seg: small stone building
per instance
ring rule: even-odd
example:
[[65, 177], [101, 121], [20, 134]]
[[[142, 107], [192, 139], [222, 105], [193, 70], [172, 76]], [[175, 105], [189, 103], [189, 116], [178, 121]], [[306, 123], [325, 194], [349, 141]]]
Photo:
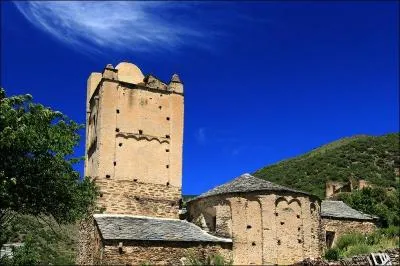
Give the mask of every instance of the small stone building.
[[321, 204], [321, 210], [322, 226], [324, 230], [325, 238], [325, 244], [326, 248], [330, 248], [334, 245], [336, 240], [342, 235], [346, 233], [353, 232], [369, 233], [373, 231], [376, 227], [375, 223], [377, 219], [377, 217], [365, 214], [352, 208], [341, 201], [323, 200]]
[[182, 264], [182, 258], [187, 257], [190, 252], [199, 258], [203, 257], [207, 254], [214, 253], [220, 254], [229, 259], [232, 243], [231, 239], [221, 238], [208, 234], [195, 225], [186, 221], [175, 219], [149, 217], [129, 215], [107, 214], [95, 214], [94, 218], [96, 226], [96, 234], [101, 243], [98, 248], [97, 253], [97, 257], [94, 262], [110, 265], [124, 265], [126, 264], [137, 265], [149, 263], [154, 264], [159, 264], [178, 265]]
[[189, 201], [187, 206], [188, 220], [210, 233], [220, 237], [232, 238], [233, 246], [232, 245], [233, 261], [235, 265], [245, 265], [276, 264], [285, 265], [297, 262], [305, 258], [319, 258], [321, 254], [320, 202], [318, 198], [310, 194], [285, 187], [257, 178], [247, 173], [229, 182], [217, 187]]

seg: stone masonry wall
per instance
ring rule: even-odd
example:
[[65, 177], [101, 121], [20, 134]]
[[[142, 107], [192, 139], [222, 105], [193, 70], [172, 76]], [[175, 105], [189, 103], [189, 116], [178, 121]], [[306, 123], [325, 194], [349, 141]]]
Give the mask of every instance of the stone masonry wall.
[[[323, 235], [320, 220], [320, 204], [318, 200], [303, 195], [264, 193], [253, 193], [225, 195], [203, 198], [188, 204], [189, 220], [201, 227], [219, 236], [232, 237], [233, 243], [233, 256], [234, 264], [290, 264], [308, 257], [315, 258], [320, 257], [322, 250], [321, 239]], [[214, 219], [216, 227], [213, 232], [210, 224]]]
[[99, 252], [102, 245], [101, 240], [100, 234], [97, 228], [94, 223], [94, 219], [92, 215], [88, 215], [85, 219], [81, 220], [79, 224], [79, 235], [78, 248], [78, 252], [76, 260], [76, 264], [81, 265], [89, 265], [98, 264], [99, 262], [98, 260], [100, 256]]
[[161, 242], [157, 243], [145, 242], [135, 242], [125, 243], [120, 254], [117, 241], [114, 243], [106, 243], [102, 251], [101, 264], [112, 265], [138, 265], [142, 264], [161, 265], [182, 265], [182, 258], [186, 257], [191, 254], [198, 258], [204, 258], [211, 254], [219, 254], [223, 256], [229, 261], [231, 258], [231, 243], [215, 244], [203, 244], [192, 242]]
[[103, 213], [116, 214], [126, 214], [146, 216], [172, 218], [178, 218], [179, 204], [181, 196], [181, 189], [178, 187], [169, 186], [131, 181], [105, 179], [95, 181], [100, 186], [100, 196], [98, 199], [98, 204], [100, 208], [103, 208]]
[[[322, 226], [324, 231], [324, 235], [325, 235], [327, 231], [334, 232], [335, 232], [335, 236], [333, 240], [333, 244], [331, 245], [334, 245], [337, 239], [344, 234], [351, 232], [353, 232], [370, 233], [376, 229], [376, 225], [372, 222], [368, 221], [356, 220], [350, 220], [330, 218], [323, 218], [322, 221]], [[325, 241], [323, 245], [326, 245]]]

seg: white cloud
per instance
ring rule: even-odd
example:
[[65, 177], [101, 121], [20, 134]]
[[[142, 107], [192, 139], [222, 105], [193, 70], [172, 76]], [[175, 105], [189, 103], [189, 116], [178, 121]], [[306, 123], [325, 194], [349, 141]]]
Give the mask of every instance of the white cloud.
[[143, 51], [158, 49], [165, 49], [169, 50], [195, 39], [204, 37], [199, 28], [193, 21], [189, 21], [185, 11], [190, 4], [167, 2], [142, 2], [98, 1], [94, 2], [78, 1], [16, 1], [14, 3], [20, 12], [36, 27], [50, 34], [63, 43], [71, 45], [75, 48], [93, 52], [104, 52], [104, 49]]
[[199, 127], [201, 128], [198, 128], [195, 134], [195, 137], [198, 143], [200, 144], [204, 144], [206, 143], [206, 139], [205, 128], [203, 127]]

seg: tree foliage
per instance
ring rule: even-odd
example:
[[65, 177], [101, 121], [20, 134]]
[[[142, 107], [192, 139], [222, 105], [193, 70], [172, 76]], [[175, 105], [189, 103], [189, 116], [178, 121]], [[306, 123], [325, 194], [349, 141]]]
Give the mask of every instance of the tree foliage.
[[0, 89], [0, 226], [4, 226], [16, 213], [24, 214], [52, 216], [59, 223], [73, 222], [83, 216], [94, 202], [97, 193], [93, 182], [86, 178], [82, 181], [78, 172], [74, 170], [73, 165], [80, 159], [73, 157], [74, 148], [79, 140], [78, 130], [82, 127], [61, 113], [37, 103], [33, 103], [31, 95], [23, 95], [7, 97], [4, 89]]
[[382, 226], [387, 227], [391, 225], [396, 226], [400, 225], [399, 209], [400, 205], [400, 196], [399, 190], [392, 191], [388, 191], [383, 188], [375, 187], [377, 188], [365, 188], [361, 190], [355, 191], [351, 193], [341, 193], [338, 195], [338, 199], [343, 201], [350, 206], [365, 213], [371, 214], [379, 217], [379, 220]]
[[312, 193], [323, 198], [325, 193], [325, 184], [327, 180], [338, 181], [343, 181], [364, 179], [376, 185], [383, 187], [392, 187], [397, 188], [399, 180], [394, 170], [400, 166], [399, 134], [397, 133], [377, 137], [369, 136], [358, 136], [350, 138], [346, 138], [321, 147], [301, 156], [278, 163], [261, 169], [255, 172], [254, 175], [279, 184], [288, 186]]

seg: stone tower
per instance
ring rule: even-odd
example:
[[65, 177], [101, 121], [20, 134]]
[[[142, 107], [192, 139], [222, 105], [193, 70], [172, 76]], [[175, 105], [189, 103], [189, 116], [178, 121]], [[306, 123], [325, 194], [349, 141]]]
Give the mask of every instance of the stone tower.
[[127, 214], [160, 217], [178, 218], [179, 203], [181, 196], [182, 162], [183, 128], [183, 115], [184, 107], [183, 84], [175, 73], [168, 84], [164, 83], [152, 75], [144, 76], [139, 68], [134, 64], [123, 62], [114, 67], [108, 64], [102, 73], [93, 73], [89, 76], [87, 84], [86, 149], [85, 175], [94, 178], [100, 189], [100, 197], [97, 202], [103, 213], [116, 214]]

